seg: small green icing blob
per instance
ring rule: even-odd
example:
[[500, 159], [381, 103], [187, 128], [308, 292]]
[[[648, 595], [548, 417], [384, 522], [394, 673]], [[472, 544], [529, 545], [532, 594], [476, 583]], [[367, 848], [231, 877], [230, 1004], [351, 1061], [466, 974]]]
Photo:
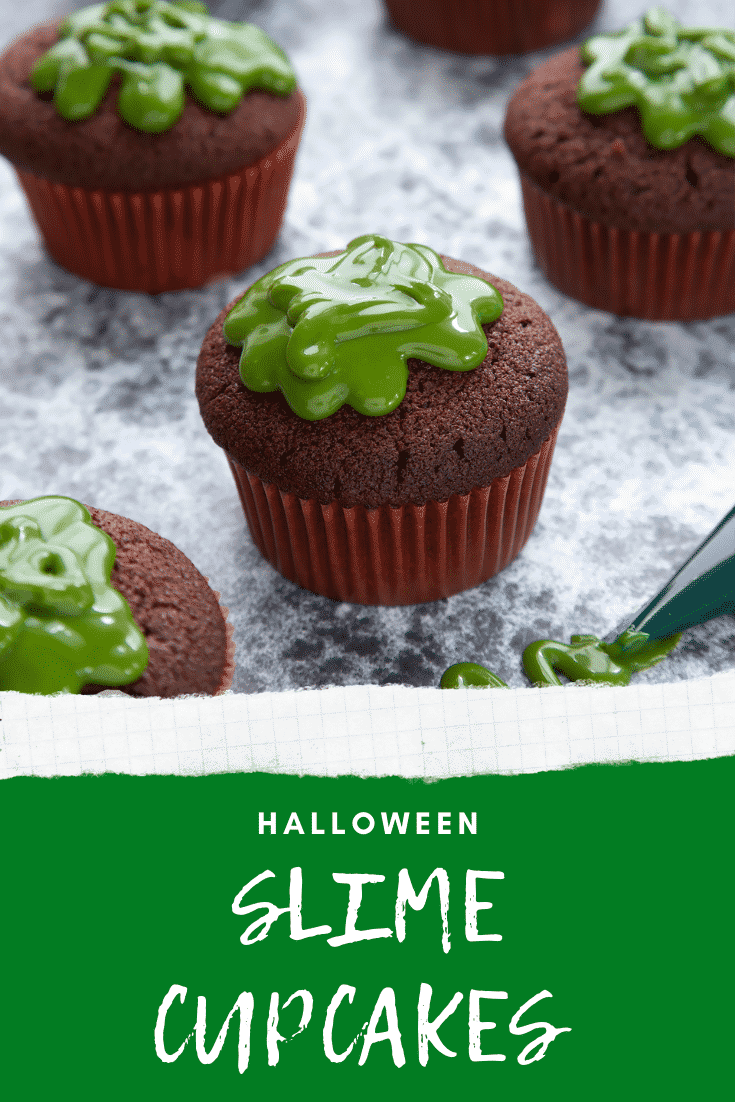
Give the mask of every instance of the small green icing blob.
[[543, 640], [532, 643], [523, 651], [523, 663], [527, 676], [536, 685], [561, 685], [557, 672], [563, 673], [571, 682], [581, 680], [616, 685], [628, 685], [633, 673], [656, 665], [672, 651], [681, 638], [681, 633], [651, 641], [646, 633], [625, 631], [613, 643], [607, 644], [595, 635], [572, 635], [570, 645], [550, 640]]
[[366, 416], [382, 416], [396, 408], [405, 396], [408, 377], [407, 359], [412, 356], [449, 371], [469, 371], [483, 362], [489, 345], [481, 324], [497, 320], [504, 306], [500, 294], [482, 278], [447, 271], [436, 252], [423, 245], [398, 243], [374, 234], [355, 238], [339, 256], [305, 258], [286, 263], [257, 281], [227, 316], [223, 329], [227, 343], [243, 347], [239, 372], [245, 387], [258, 392], [281, 390], [292, 410], [301, 418], [316, 421], [335, 413], [345, 402]]
[[44, 694], [61, 692], [78, 693], [86, 683], [120, 686], [137, 680], [148, 664], [148, 648], [125, 599], [109, 582], [116, 552], [112, 539], [93, 524], [86, 508], [66, 497], [42, 497], [0, 509], [0, 690]]
[[718, 151], [729, 157], [735, 157], [735, 31], [716, 28], [685, 28], [664, 9], [657, 6], [619, 32], [591, 37], [582, 46], [582, 58], [588, 66], [578, 85], [578, 101], [582, 109], [593, 114], [605, 114], [637, 105], [646, 139], [651, 145], [664, 149], [676, 148], [698, 134]]
[[255, 87], [284, 97], [296, 88], [296, 78], [285, 54], [260, 29], [251, 24], [229, 22], [208, 16], [207, 6], [194, 0], [111, 0], [71, 14], [60, 25], [58, 42], [39, 58], [32, 69], [31, 82], [36, 92], [53, 92], [56, 110], [69, 122], [87, 118], [100, 106], [115, 72], [122, 78], [117, 107], [122, 118], [137, 130], [156, 134], [172, 127], [184, 109], [186, 84], [194, 97], [210, 110], [225, 114], [234, 109], [247, 91]]
[[449, 667], [442, 676], [440, 683], [440, 689], [477, 688], [507, 688], [506, 683], [489, 669], [477, 663], [460, 662]]

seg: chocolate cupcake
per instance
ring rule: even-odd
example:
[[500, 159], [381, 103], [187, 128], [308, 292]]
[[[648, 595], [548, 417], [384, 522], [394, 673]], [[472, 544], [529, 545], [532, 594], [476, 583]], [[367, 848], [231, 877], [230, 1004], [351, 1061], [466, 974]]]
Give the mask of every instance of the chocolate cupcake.
[[65, 268], [101, 285], [152, 293], [195, 287], [255, 263], [270, 250], [280, 227], [306, 106], [286, 56], [255, 26], [209, 18], [205, 5], [188, 0], [112, 0], [27, 32], [0, 56], [0, 151], [13, 163], [50, 255]]
[[192, 563], [172, 543], [132, 520], [61, 497], [48, 496], [22, 502], [0, 502], [0, 689], [48, 694], [56, 692], [94, 693], [113, 686], [132, 696], [174, 697], [186, 694], [214, 695], [230, 688], [234, 670], [232, 631], [216, 594]]
[[386, 7], [394, 24], [416, 41], [461, 53], [505, 55], [532, 52], [573, 38], [593, 20], [601, 0], [469, 0], [385, 0]]
[[593, 37], [580, 50], [569, 50], [540, 66], [517, 89], [508, 106], [504, 133], [519, 167], [528, 229], [537, 260], [549, 279], [565, 293], [596, 308], [653, 320], [700, 320], [735, 311], [735, 32], [683, 28], [662, 9], [654, 9], [618, 34]]
[[372, 235], [353, 240], [344, 253], [290, 262], [262, 279], [218, 317], [207, 334], [198, 360], [196, 389], [205, 426], [229, 458], [253, 539], [270, 564], [305, 588], [335, 599], [367, 604], [410, 604], [445, 597], [476, 585], [503, 569], [520, 551], [536, 522], [567, 391], [566, 360], [556, 329], [534, 301], [507, 282], [420, 245], [403, 245]]

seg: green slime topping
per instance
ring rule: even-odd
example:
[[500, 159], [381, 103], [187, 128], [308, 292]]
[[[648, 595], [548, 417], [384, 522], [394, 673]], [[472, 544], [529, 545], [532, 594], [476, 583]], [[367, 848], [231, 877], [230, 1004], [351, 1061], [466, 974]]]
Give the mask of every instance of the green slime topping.
[[146, 643], [123, 596], [109, 583], [116, 552], [112, 539], [94, 525], [86, 508], [66, 497], [42, 497], [0, 509], [0, 690], [47, 694], [59, 692], [77, 693], [88, 683], [118, 686], [135, 681], [145, 669], [149, 658]]
[[453, 665], [446, 670], [442, 676], [440, 683], [440, 689], [477, 688], [507, 688], [506, 683], [489, 669], [476, 663], [461, 662]]
[[[572, 635], [570, 645], [550, 640], [543, 640], [532, 643], [523, 651], [523, 665], [528, 678], [537, 686], [558, 686], [562, 684], [555, 671], [561, 672], [571, 681], [599, 682], [611, 685], [628, 685], [634, 672], [650, 668], [664, 659], [680, 641], [681, 633], [673, 634], [665, 638], [649, 641], [648, 633], [626, 630], [613, 643], [607, 644], [595, 635]], [[458, 663], [448, 668], [441, 678], [440, 689], [469, 687], [508, 687], [501, 679], [486, 667], [473, 663]]]
[[645, 632], [628, 631], [622, 633], [614, 642], [607, 644], [595, 635], [572, 635], [570, 646], [551, 640], [543, 640], [533, 643], [524, 650], [523, 663], [527, 676], [536, 685], [562, 685], [556, 671], [562, 672], [570, 681], [582, 680], [615, 685], [628, 685], [634, 672], [650, 668], [664, 659], [680, 641], [681, 632], [651, 642]]
[[30, 78], [35, 92], [53, 92], [55, 108], [66, 119], [73, 122], [91, 116], [103, 100], [115, 72], [122, 77], [117, 107], [122, 118], [134, 128], [155, 134], [171, 128], [183, 112], [185, 83], [193, 96], [211, 111], [226, 114], [234, 109], [247, 91], [255, 87], [279, 95], [288, 95], [296, 86], [296, 78], [285, 54], [257, 27], [244, 23], [234, 23], [210, 17], [204, 4], [191, 0], [113, 0], [77, 11], [61, 23], [58, 42], [35, 63]]
[[582, 57], [589, 67], [582, 76], [578, 88], [578, 101], [582, 109], [593, 114], [606, 114], [631, 106], [638, 106], [645, 136], [651, 145], [664, 149], [676, 148], [698, 134], [723, 155], [735, 158], [735, 31], [713, 28], [685, 28], [663, 8], [651, 8], [643, 18], [635, 21], [618, 33], [593, 36], [582, 46]]
[[356, 237], [339, 256], [306, 258], [288, 262], [257, 281], [227, 316], [223, 329], [228, 343], [243, 347], [239, 371], [245, 387], [258, 392], [281, 390], [292, 410], [303, 419], [318, 420], [335, 413], [345, 402], [368, 417], [386, 414], [396, 408], [405, 396], [408, 377], [407, 359], [412, 356], [449, 371], [468, 371], [478, 366], [487, 355], [487, 339], [481, 326], [497, 319], [504, 309], [501, 296], [488, 282], [473, 276], [447, 272], [437, 254], [427, 246], [397, 243], [376, 235]]

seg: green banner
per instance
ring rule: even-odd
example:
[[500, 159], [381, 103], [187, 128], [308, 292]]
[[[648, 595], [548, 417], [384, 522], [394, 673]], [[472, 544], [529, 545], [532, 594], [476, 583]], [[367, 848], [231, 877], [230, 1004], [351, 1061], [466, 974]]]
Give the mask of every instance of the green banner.
[[483, 776], [426, 783], [392, 778], [322, 778], [245, 774], [186, 777], [17, 778], [2, 784], [3, 891], [3, 1082], [9, 1099], [141, 1100], [318, 1099], [496, 1099], [504, 1102], [727, 1098], [731, 1085], [733, 1010], [733, 757], [685, 763], [603, 766], [521, 776]]

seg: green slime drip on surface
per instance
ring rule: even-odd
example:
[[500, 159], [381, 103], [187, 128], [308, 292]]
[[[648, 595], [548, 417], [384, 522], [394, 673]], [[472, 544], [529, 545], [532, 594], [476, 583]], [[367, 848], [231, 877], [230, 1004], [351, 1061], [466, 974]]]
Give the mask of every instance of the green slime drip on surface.
[[[602, 683], [610, 685], [628, 685], [633, 673], [650, 668], [664, 659], [675, 647], [681, 638], [681, 632], [651, 642], [647, 633], [626, 630], [613, 643], [607, 644], [595, 635], [572, 635], [570, 645], [551, 640], [540, 640], [529, 645], [523, 652], [523, 665], [528, 678], [537, 686], [560, 686], [562, 682], [556, 673], [561, 672], [571, 681], [582, 681]], [[442, 689], [469, 687], [508, 687], [501, 679], [486, 667], [473, 663], [459, 663], [447, 668], [439, 683]]]
[[214, 112], [226, 114], [236, 107], [245, 93], [255, 87], [283, 97], [296, 88], [296, 78], [285, 54], [258, 28], [251, 24], [230, 22], [209, 17], [206, 5], [193, 0], [113, 0], [74, 12], [60, 24], [59, 40], [34, 65], [30, 80], [36, 93], [53, 92], [56, 110], [69, 122], [89, 118], [98, 108], [115, 73], [122, 76], [117, 108], [122, 118], [133, 127], [146, 133], [156, 133], [172, 128], [184, 109], [184, 85], [201, 104]]
[[735, 158], [735, 31], [716, 28], [685, 28], [663, 8], [653, 8], [618, 33], [593, 36], [582, 46], [582, 58], [588, 66], [578, 85], [578, 103], [583, 110], [592, 114], [607, 114], [631, 106], [638, 108], [645, 137], [651, 145], [663, 149], [677, 148], [696, 135], [702, 136], [717, 152]]
[[60, 692], [79, 693], [84, 684], [123, 685], [137, 680], [148, 664], [148, 648], [125, 599], [109, 582], [116, 552], [112, 539], [93, 524], [87, 510], [80, 503], [66, 497], [43, 497], [0, 508], [0, 690], [44, 694]]
[[344, 252], [335, 257], [313, 257], [290, 261], [258, 280], [227, 316], [222, 330], [229, 344], [243, 347], [239, 371], [245, 387], [256, 392], [270, 392], [280, 389], [292, 410], [302, 419], [317, 420], [332, 415], [345, 403], [367, 416], [381, 416], [395, 409], [405, 396], [408, 377], [407, 358], [417, 357], [437, 367], [453, 371], [469, 371], [484, 361], [488, 346], [482, 325], [496, 320], [503, 311], [502, 297], [489, 283], [475, 276], [447, 272], [434, 250], [422, 245], [401, 244], [376, 235], [364, 235], [352, 241]]
[[681, 633], [651, 641], [646, 633], [626, 631], [608, 645], [595, 635], [572, 635], [570, 645], [551, 640], [543, 640], [532, 643], [523, 651], [523, 663], [527, 676], [536, 685], [562, 685], [556, 671], [561, 672], [571, 681], [583, 680], [611, 685], [628, 685], [633, 673], [650, 668], [664, 659], [675, 647], [681, 638]]
[[508, 688], [507, 684], [499, 677], [487, 668], [477, 663], [461, 662], [449, 667], [442, 676], [440, 683], [440, 689], [477, 688]]

